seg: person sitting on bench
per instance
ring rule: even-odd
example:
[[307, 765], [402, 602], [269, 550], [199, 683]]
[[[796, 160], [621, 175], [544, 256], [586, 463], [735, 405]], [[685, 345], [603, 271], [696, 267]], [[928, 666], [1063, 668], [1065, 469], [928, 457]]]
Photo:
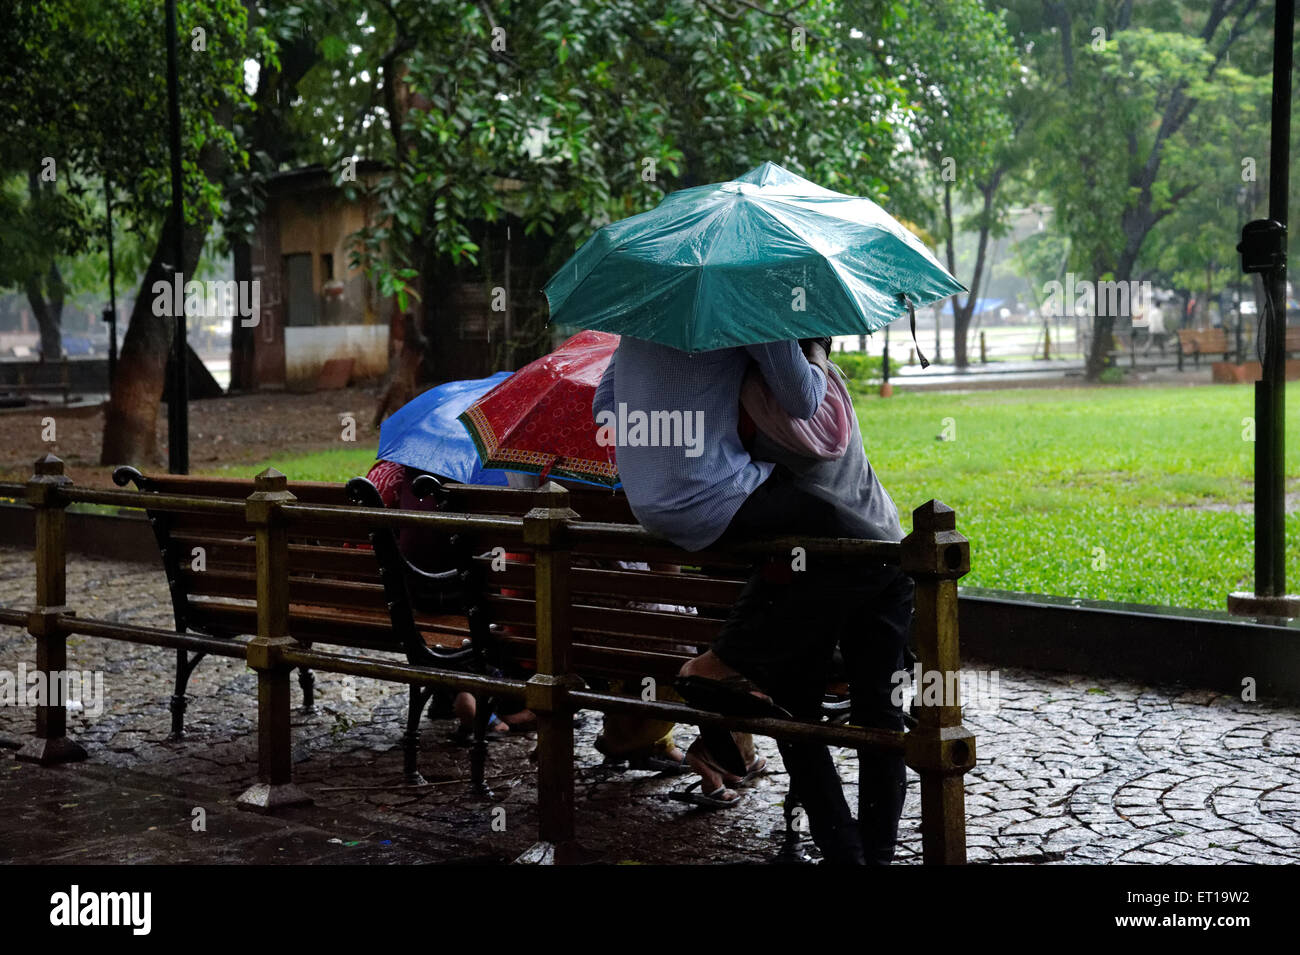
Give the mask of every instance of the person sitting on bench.
[[[647, 529], [691, 551], [736, 537], [800, 534], [811, 536], [878, 536], [875, 528], [861, 524], [861, 498], [876, 499], [870, 485], [847, 492], [842, 481], [824, 483], [804, 473], [751, 457], [738, 434], [741, 385], [753, 361], [778, 407], [795, 420], [813, 419], [827, 392], [829, 368], [827, 343], [786, 341], [692, 355], [625, 336], [596, 392], [592, 414], [619, 409], [697, 412], [706, 432], [694, 458], [662, 444], [619, 443], [619, 470], [633, 513]], [[888, 568], [873, 569], [866, 579], [861, 568], [823, 567], [812, 573], [796, 573], [785, 558], [766, 561], [750, 579], [711, 650], [683, 665], [679, 689], [689, 703], [737, 715], [786, 714], [761, 687], [765, 681], [806, 717], [809, 699], [820, 701], [830, 654], [852, 615], [877, 606], [895, 631], [885, 640], [844, 642], [863, 687], [879, 682], [891, 689], [890, 675], [902, 665], [898, 621], [911, 613], [911, 581]], [[849, 813], [826, 748], [782, 746], [794, 790], [807, 810], [812, 837], [828, 862], [862, 863], [863, 835]], [[744, 766], [728, 732], [705, 728], [687, 755], [708, 798], [727, 805], [740, 797], [724, 783], [744, 774]], [[902, 783], [894, 773], [883, 812], [869, 793], [863, 826], [872, 832], [874, 860], [892, 859], [894, 838], [878, 820], [893, 817]], [[875, 720], [901, 723], [901, 713], [876, 713]], [[889, 658], [884, 666], [867, 649]]]
[[[713, 649], [797, 717], [816, 719], [837, 640], [850, 685], [852, 722], [860, 726], [902, 731], [904, 715], [891, 699], [895, 674], [905, 669], [904, 655], [913, 613], [914, 582], [895, 565], [853, 566], [837, 561], [821, 567], [810, 554], [808, 570], [790, 576], [789, 587], [768, 587], [762, 598], [763, 614], [747, 617], [757, 625], [746, 633], [724, 628]], [[794, 487], [828, 504], [834, 512], [833, 536], [869, 540], [901, 541], [903, 535], [895, 503], [879, 481], [865, 454], [860, 425], [850, 397], [839, 378], [832, 372], [827, 397], [810, 423], [789, 419], [776, 404], [755, 367], [742, 388], [742, 406], [753, 424], [747, 445], [755, 459], [770, 461], [789, 472]], [[893, 857], [906, 789], [906, 772], [902, 753], [859, 752], [858, 836], [866, 864], [888, 864]], [[786, 744], [780, 748], [793, 780], [813, 779], [809, 788], [796, 787], [793, 794], [804, 807], [813, 828], [843, 833], [844, 861], [857, 861], [849, 811], [836, 768], [824, 744]], [[759, 598], [747, 588], [741, 603]], [[790, 640], [790, 633], [804, 634], [806, 639]]]
[[[716, 350], [693, 355], [669, 347], [624, 335], [597, 388], [593, 401], [594, 420], [625, 420], [638, 412], [649, 420], [677, 420], [699, 425], [692, 441], [685, 440], [685, 427], [675, 443], [669, 435], [652, 435], [650, 440], [628, 440], [628, 434], [615, 434], [620, 478], [633, 514], [647, 530], [691, 552], [708, 547], [728, 533], [763, 536], [785, 532], [815, 533], [834, 524], [810, 519], [815, 511], [832, 512], [818, 500], [796, 490], [772, 463], [754, 461], [742, 445], [738, 430], [741, 384], [751, 362], [757, 362], [778, 403], [792, 417], [807, 419], [814, 415], [826, 392], [826, 347], [817, 345], [811, 362], [793, 340]], [[732, 805], [740, 796], [725, 784], [744, 778], [750, 769], [730, 733], [705, 730], [687, 753], [692, 768], [701, 775], [701, 798], [716, 806]], [[698, 678], [682, 687], [687, 701], [717, 709], [716, 700], [700, 696], [700, 687], [724, 688], [742, 676], [711, 651], [687, 665], [682, 675]], [[755, 706], [761, 699], [742, 691], [731, 693], [727, 705]], [[731, 617], [762, 611], [745, 603], [732, 611]]]
[[[366, 476], [379, 492], [385, 507], [412, 510], [436, 509], [436, 502], [417, 498], [412, 488], [415, 478], [426, 472], [380, 458], [370, 469]], [[458, 722], [451, 734], [452, 741], [464, 745], [471, 742], [477, 705], [476, 698], [471, 692], [461, 691], [451, 694], [440, 688], [434, 690], [429, 709], [429, 718], [454, 717]], [[398, 548], [404, 555], [419, 565], [437, 567], [450, 558], [439, 543], [440, 535], [414, 528], [402, 528], [398, 535]], [[521, 706], [516, 706], [511, 712], [490, 714], [488, 731], [496, 734], [521, 733], [533, 730], [536, 724], [535, 713]], [[451, 479], [436, 474], [444, 482]]]

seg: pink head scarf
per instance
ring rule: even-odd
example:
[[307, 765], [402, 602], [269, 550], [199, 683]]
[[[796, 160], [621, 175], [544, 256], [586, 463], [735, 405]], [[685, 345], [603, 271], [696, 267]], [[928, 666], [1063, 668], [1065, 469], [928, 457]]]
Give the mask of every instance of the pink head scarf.
[[812, 418], [807, 420], [794, 418], [782, 409], [765, 382], [756, 364], [747, 373], [741, 388], [741, 403], [759, 431], [785, 450], [797, 455], [824, 460], [834, 460], [843, 456], [849, 444], [852, 419], [849, 395], [836, 369], [827, 376], [826, 395]]

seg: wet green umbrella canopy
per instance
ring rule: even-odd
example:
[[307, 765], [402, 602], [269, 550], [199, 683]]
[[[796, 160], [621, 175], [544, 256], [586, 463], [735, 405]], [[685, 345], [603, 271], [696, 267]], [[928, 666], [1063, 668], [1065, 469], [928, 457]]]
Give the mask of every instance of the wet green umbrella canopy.
[[871, 200], [832, 192], [767, 161], [734, 181], [679, 190], [665, 198], [655, 209], [603, 227], [570, 258], [545, 286], [553, 323], [623, 334], [694, 352], [780, 340], [874, 332], [908, 312], [901, 295], [918, 307], [966, 290], [909, 231]]

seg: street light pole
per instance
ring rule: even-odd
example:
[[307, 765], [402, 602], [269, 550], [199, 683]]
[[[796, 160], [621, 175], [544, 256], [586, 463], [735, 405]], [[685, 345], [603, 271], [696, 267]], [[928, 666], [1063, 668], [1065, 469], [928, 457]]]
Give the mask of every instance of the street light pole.
[[1262, 331], [1265, 341], [1261, 380], [1255, 384], [1255, 593], [1230, 595], [1228, 605], [1233, 612], [1269, 616], [1300, 617], [1300, 597], [1286, 596], [1285, 553], [1285, 410], [1286, 236], [1288, 213], [1292, 51], [1294, 32], [1294, 0], [1276, 0], [1275, 17], [1269, 184], [1269, 219], [1246, 223], [1239, 247], [1244, 271], [1262, 273], [1267, 311]]
[[183, 289], [184, 237], [183, 182], [181, 152], [181, 125], [178, 74], [178, 44], [176, 26], [176, 0], [166, 0], [167, 64], [171, 175], [171, 219], [173, 234], [172, 266], [173, 282], [180, 281], [182, 285], [179, 314], [175, 315], [168, 409], [169, 472], [176, 474], [188, 474], [188, 386], [187, 363], [188, 353]]
[[[1244, 361], [1243, 331], [1244, 317], [1242, 305], [1243, 297], [1241, 273], [1238, 273], [1234, 284], [1236, 320], [1235, 335], [1235, 361], [1240, 366]], [[1248, 193], [1244, 184], [1237, 191], [1237, 232], [1240, 233], [1243, 227]]]
[[106, 231], [110, 301], [104, 316], [109, 328], [108, 374], [109, 390], [111, 394], [116, 373], [117, 357], [117, 319], [115, 289], [115, 264], [114, 257], [110, 178], [106, 171], [104, 179], [106, 214]]

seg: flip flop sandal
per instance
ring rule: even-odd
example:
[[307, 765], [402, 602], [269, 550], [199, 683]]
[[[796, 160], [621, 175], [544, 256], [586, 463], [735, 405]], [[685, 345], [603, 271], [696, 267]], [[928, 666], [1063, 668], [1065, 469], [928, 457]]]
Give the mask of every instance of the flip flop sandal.
[[733, 807], [742, 802], [745, 797], [743, 793], [736, 793], [733, 799], [724, 799], [722, 795], [731, 790], [726, 786], [721, 786], [712, 792], [707, 794], [702, 791], [703, 779], [689, 785], [685, 791], [668, 793], [668, 798], [672, 800], [711, 809], [725, 809]]
[[[734, 765], [724, 765], [710, 745], [710, 740], [702, 733], [691, 745], [687, 751], [688, 763], [692, 754], [711, 771], [722, 778], [724, 786], [733, 784], [732, 781], [741, 779], [750, 769], [743, 762], [743, 758], [730, 733], [722, 731], [717, 742], [728, 744], [736, 760]], [[691, 767], [689, 771], [698, 772], [695, 768]]]
[[[693, 676], [677, 678], [675, 686], [680, 694], [690, 705], [730, 715], [793, 718], [789, 712], [766, 697], [755, 696], [752, 691], [759, 690], [756, 684], [742, 676], [734, 676], [722, 680]], [[700, 741], [707, 751], [711, 766], [722, 775], [734, 778], [747, 778], [753, 773], [752, 764], [745, 764], [728, 731], [719, 728], [701, 727]], [[725, 754], [728, 762], [723, 766], [720, 756]]]
[[681, 760], [673, 760], [651, 749], [641, 749], [623, 753], [613, 753], [608, 751], [602, 737], [597, 737], [593, 747], [604, 756], [602, 767], [620, 772], [626, 769], [655, 772], [671, 775], [679, 775], [692, 772], [684, 753]]
[[757, 755], [747, 768], [746, 774], [732, 781], [728, 780], [727, 784], [734, 787], [744, 785], [750, 782], [762, 774], [767, 766], [767, 760]]

